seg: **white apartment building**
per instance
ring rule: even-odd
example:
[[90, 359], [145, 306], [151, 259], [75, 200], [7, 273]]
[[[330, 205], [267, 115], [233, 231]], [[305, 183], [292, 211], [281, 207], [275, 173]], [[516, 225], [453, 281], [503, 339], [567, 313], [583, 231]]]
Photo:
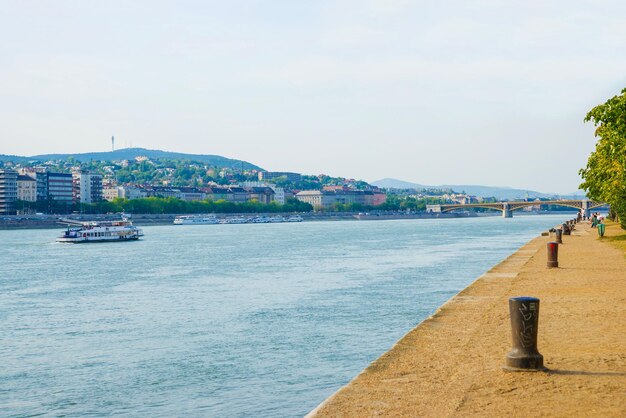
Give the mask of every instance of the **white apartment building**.
[[102, 189], [102, 176], [98, 174], [92, 174], [86, 171], [77, 171], [72, 174], [73, 180], [74, 201], [88, 204], [97, 202], [103, 200]]

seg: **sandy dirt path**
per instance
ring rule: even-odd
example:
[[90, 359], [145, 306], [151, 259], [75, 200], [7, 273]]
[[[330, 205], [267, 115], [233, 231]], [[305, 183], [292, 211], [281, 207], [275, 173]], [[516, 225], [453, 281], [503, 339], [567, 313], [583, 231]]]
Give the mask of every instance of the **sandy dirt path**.
[[[559, 269], [546, 268], [548, 237], [537, 237], [482, 276], [399, 341], [387, 352], [310, 414], [319, 417], [513, 416], [545, 416], [626, 417], [626, 259], [623, 252], [598, 239], [596, 230], [579, 223], [573, 236], [564, 236], [559, 251]], [[511, 346], [508, 299], [514, 296], [533, 296], [541, 299], [538, 346], [549, 372], [511, 373], [501, 370]]]

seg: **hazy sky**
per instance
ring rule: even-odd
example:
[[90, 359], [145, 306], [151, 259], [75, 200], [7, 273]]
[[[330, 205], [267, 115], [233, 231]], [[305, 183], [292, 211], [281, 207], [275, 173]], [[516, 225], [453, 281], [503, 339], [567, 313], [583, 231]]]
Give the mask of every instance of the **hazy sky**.
[[84, 152], [110, 149], [110, 138], [114, 133], [119, 149], [128, 145], [184, 152], [214, 154], [246, 160], [270, 170], [329, 174], [373, 181], [388, 176], [425, 184], [480, 184], [518, 187], [548, 192], [570, 192], [578, 189], [578, 173], [595, 143], [592, 125], [583, 124], [584, 113], [626, 87], [626, 1], [402, 1], [398, 0], [310, 1], [16, 1], [0, 0], [0, 153], [27, 155], [56, 152]]

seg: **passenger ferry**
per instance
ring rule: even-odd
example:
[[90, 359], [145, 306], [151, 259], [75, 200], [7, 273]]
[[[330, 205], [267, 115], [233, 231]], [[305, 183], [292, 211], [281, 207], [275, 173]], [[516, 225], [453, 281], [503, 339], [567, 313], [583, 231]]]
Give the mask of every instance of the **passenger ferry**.
[[176, 225], [187, 225], [208, 224], [218, 224], [220, 221], [213, 215], [204, 216], [200, 215], [182, 215], [180, 216], [176, 216], [173, 223]]
[[108, 242], [110, 241], [114, 242], [121, 241], [137, 240], [144, 235], [142, 229], [133, 226], [131, 221], [124, 216], [121, 220], [109, 221], [93, 221], [83, 222], [72, 220], [61, 220], [60, 223], [67, 224], [68, 227], [64, 234], [56, 239], [57, 242], [68, 243]]

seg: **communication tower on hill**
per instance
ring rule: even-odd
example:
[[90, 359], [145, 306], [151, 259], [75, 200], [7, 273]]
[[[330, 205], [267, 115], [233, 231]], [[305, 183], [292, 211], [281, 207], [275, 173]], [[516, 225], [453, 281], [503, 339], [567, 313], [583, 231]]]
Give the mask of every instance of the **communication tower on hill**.
[[115, 150], [114, 145], [115, 139], [114, 141], [114, 137], [113, 135], [111, 139], [112, 147], [112, 151], [113, 151]]

